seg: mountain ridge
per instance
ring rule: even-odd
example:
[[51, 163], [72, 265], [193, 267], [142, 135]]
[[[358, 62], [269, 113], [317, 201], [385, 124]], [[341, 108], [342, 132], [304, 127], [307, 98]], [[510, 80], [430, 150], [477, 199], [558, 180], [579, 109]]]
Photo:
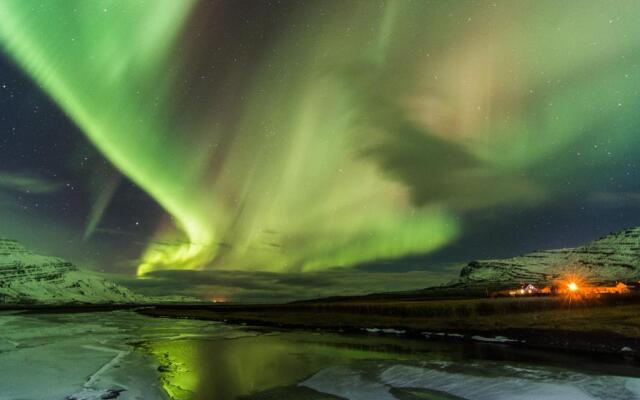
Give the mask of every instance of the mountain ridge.
[[536, 251], [519, 256], [502, 259], [476, 260], [470, 262], [461, 269], [459, 277], [455, 283], [465, 286], [480, 286], [490, 284], [503, 285], [517, 285], [525, 283], [542, 284], [548, 284], [567, 275], [577, 275], [586, 280], [593, 283], [610, 283], [618, 281], [638, 281], [640, 277], [640, 227], [635, 227], [606, 235], [580, 246]]
[[137, 294], [124, 287], [90, 272], [82, 270], [70, 262], [57, 257], [41, 255], [32, 252], [16, 240], [5, 238], [0, 238], [0, 304], [66, 305], [71, 304], [138, 304], [192, 302], [197, 302], [201, 300], [179, 296], [153, 297]]

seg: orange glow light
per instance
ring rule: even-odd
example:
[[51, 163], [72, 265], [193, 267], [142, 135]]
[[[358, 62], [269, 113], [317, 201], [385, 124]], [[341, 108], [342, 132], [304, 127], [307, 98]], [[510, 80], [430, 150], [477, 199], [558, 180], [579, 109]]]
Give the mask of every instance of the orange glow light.
[[214, 303], [223, 303], [227, 301], [228, 300], [224, 297], [214, 297], [210, 298], [210, 301]]
[[567, 286], [570, 291], [573, 292], [577, 291], [578, 289], [578, 287], [576, 283], [574, 282], [569, 282]]

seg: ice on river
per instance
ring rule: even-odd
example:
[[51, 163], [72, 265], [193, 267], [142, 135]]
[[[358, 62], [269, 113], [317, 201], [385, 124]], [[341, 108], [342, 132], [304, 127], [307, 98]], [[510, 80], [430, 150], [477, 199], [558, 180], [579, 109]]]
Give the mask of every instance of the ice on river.
[[[398, 400], [393, 391], [400, 389], [422, 390], [443, 394], [447, 398], [451, 395], [461, 399], [472, 400], [623, 400], [640, 399], [640, 379], [616, 376], [596, 376], [562, 370], [529, 368], [523, 369], [500, 363], [483, 362], [478, 364], [471, 363], [466, 366], [446, 363], [422, 363], [422, 365], [412, 365], [381, 363], [373, 365], [361, 365], [335, 366], [323, 369], [310, 378], [299, 384], [319, 392], [353, 400]], [[436, 396], [428, 398], [442, 398]]]
[[[114, 312], [51, 314], [0, 313], [0, 400], [89, 400], [109, 398], [126, 399], [167, 399], [162, 384], [176, 389], [181, 398], [234, 399], [240, 394], [253, 395], [260, 391], [278, 389], [282, 399], [295, 399], [301, 393], [309, 394], [309, 389], [348, 400], [395, 400], [413, 398], [486, 400], [589, 400], [593, 399], [620, 400], [640, 399], [640, 379], [617, 375], [604, 364], [597, 363], [595, 371], [588, 368], [579, 371], [578, 358], [549, 364], [521, 361], [496, 360], [458, 355], [454, 343], [414, 341], [404, 338], [373, 335], [343, 336], [332, 334], [258, 331], [214, 322], [144, 317], [133, 312]], [[180, 367], [160, 377], [159, 362], [151, 353], [171, 361]], [[498, 348], [504, 352], [505, 346], [481, 343], [484, 349]], [[636, 376], [635, 370], [625, 370], [627, 375]]]
[[144, 340], [167, 340], [198, 335], [207, 336], [224, 333], [225, 326], [200, 321], [156, 319], [138, 315], [132, 312], [106, 312], [100, 313], [42, 314], [0, 313], [0, 400], [31, 399], [75, 399], [79, 400], [100, 399], [109, 393], [119, 393], [118, 399], [165, 399], [166, 395], [160, 386], [156, 362], [145, 352], [135, 350], [132, 344]]

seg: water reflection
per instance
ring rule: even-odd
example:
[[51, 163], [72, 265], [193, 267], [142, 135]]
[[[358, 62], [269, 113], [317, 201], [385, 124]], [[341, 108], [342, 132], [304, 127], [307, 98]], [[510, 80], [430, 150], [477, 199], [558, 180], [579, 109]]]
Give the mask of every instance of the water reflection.
[[[468, 376], [481, 375], [489, 379], [511, 374], [510, 370], [502, 368], [508, 360], [512, 366], [521, 363], [542, 364], [540, 379], [552, 379], [556, 369], [579, 362], [586, 373], [592, 372], [633, 376], [639, 374], [635, 366], [617, 363], [610, 365], [603, 360], [589, 359], [581, 360], [574, 356], [533, 351], [492, 345], [432, 342], [402, 338], [366, 336], [347, 336], [301, 332], [251, 332], [243, 335], [208, 338], [201, 337], [151, 342], [149, 348], [161, 364], [164, 388], [173, 399], [222, 400], [241, 398], [262, 399], [290, 398], [321, 399], [344, 398], [342, 392], [314, 391], [309, 388], [318, 388], [309, 384], [304, 387], [297, 386], [301, 381], [318, 382], [318, 375], [312, 380], [308, 380], [320, 371], [329, 371], [337, 366], [351, 373], [333, 376], [325, 386], [330, 388], [333, 382], [344, 387], [355, 385], [353, 389], [343, 389], [348, 393], [353, 393], [354, 399], [363, 394], [363, 387], [378, 387], [380, 398], [393, 399], [426, 398], [438, 399], [454, 398], [445, 393], [423, 389], [391, 387], [379, 381], [382, 372], [389, 366], [402, 364], [437, 370], [439, 374], [451, 374]], [[585, 374], [573, 380], [581, 383]], [[421, 397], [415, 397], [418, 392], [422, 393]]]
[[322, 368], [337, 363], [366, 359], [394, 359], [405, 358], [397, 353], [385, 351], [383, 347], [374, 349], [370, 346], [364, 346], [346, 339], [340, 340], [336, 338], [330, 342], [326, 341], [329, 337], [322, 335], [292, 333], [290, 334], [271, 334], [236, 339], [208, 340], [178, 340], [153, 343], [151, 349], [162, 365], [165, 388], [170, 395], [179, 399], [234, 399], [241, 395], [246, 395], [275, 387], [291, 385], [308, 377]]

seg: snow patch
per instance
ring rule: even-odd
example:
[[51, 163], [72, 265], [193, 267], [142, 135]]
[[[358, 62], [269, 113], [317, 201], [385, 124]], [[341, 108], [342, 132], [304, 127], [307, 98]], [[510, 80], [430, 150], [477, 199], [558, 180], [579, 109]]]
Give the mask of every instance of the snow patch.
[[406, 330], [400, 330], [389, 328], [364, 328], [365, 332], [377, 334], [380, 333], [387, 334], [391, 334], [402, 335], [406, 333]]
[[491, 338], [489, 337], [485, 337], [477, 335], [475, 335], [470, 338], [477, 341], [485, 342], [500, 343], [508, 343], [519, 342], [518, 340], [512, 339], [502, 336], [496, 336]]
[[304, 386], [322, 393], [329, 394], [351, 400], [397, 400], [394, 396], [389, 393], [389, 387], [381, 383], [370, 380], [364, 378], [360, 372], [345, 366], [337, 366], [324, 369], [320, 371], [307, 380], [300, 383], [299, 386]]
[[624, 387], [630, 392], [635, 396], [633, 398], [637, 399], [640, 398], [640, 378], [627, 378], [624, 383]]
[[569, 384], [538, 382], [528, 379], [504, 377], [486, 377], [447, 372], [410, 366], [397, 365], [389, 368], [382, 372], [380, 376], [382, 382], [389, 386], [407, 388], [421, 388], [440, 391], [464, 398], [478, 400], [590, 400], [595, 398], [582, 390]]

